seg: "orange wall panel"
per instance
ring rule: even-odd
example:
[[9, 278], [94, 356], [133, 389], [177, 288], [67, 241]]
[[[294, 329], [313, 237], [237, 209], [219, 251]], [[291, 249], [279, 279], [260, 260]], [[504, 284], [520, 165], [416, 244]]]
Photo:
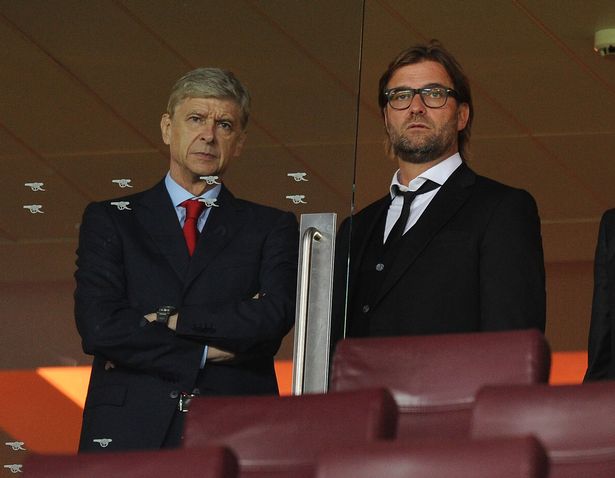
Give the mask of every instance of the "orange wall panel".
[[82, 409], [46, 380], [33, 371], [3, 371], [0, 378], [0, 426], [6, 434], [17, 440], [25, 443], [25, 448], [30, 452], [45, 453], [74, 453], [77, 448], [82, 416]]

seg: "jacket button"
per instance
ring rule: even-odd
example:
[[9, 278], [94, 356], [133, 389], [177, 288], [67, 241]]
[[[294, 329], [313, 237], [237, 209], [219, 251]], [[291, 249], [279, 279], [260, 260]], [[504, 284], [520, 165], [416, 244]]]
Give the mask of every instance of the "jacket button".
[[384, 270], [385, 267], [384, 264], [380, 263], [379, 262], [376, 266], [376, 270], [379, 272], [383, 270]]
[[179, 392], [175, 390], [174, 390], [170, 392], [169, 396], [173, 399], [178, 398], [179, 394]]
[[362, 308], [362, 312], [365, 314], [367, 314], [368, 313], [370, 309], [369, 305], [364, 305]]

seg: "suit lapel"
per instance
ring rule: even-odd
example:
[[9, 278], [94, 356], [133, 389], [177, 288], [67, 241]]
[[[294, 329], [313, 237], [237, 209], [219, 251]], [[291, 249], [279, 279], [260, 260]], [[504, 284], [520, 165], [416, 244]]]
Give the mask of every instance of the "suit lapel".
[[462, 206], [471, 194], [471, 187], [475, 181], [476, 175], [464, 163], [451, 175], [435, 196], [417, 222], [403, 237], [400, 246], [400, 251], [385, 278], [374, 303], [378, 303], [381, 299], [411, 266], [436, 234], [449, 222], [452, 217]]
[[244, 210], [242, 206], [223, 185], [217, 200], [218, 207], [212, 207], [208, 218], [190, 262], [186, 279], [185, 288], [223, 251], [245, 224]]
[[188, 270], [190, 259], [181, 228], [174, 208], [163, 180], [149, 190], [145, 191], [135, 210], [136, 217], [159, 250], [165, 257], [182, 282]]

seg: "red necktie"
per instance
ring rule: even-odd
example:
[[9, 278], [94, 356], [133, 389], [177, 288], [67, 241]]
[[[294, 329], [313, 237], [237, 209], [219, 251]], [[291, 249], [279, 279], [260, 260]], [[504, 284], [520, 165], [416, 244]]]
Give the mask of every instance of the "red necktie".
[[186, 209], [186, 216], [183, 228], [183, 232], [190, 256], [192, 256], [195, 249], [199, 233], [197, 226], [198, 219], [205, 207], [205, 203], [194, 199], [183, 201], [180, 205]]

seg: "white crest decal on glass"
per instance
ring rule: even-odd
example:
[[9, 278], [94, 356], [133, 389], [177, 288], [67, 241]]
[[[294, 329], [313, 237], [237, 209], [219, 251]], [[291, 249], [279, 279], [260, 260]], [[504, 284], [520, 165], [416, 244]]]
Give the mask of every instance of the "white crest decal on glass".
[[11, 473], [15, 473], [14, 474], [18, 473], [22, 473], [22, 464], [8, 464], [3, 466], [5, 467], [3, 468], [9, 469]]
[[110, 438], [96, 438], [98, 439], [93, 439], [93, 442], [97, 443], [101, 446], [99, 447], [106, 448], [112, 441], [112, 439]]
[[31, 204], [29, 205], [24, 205], [23, 207], [24, 209], [28, 209], [32, 214], [44, 214], [44, 211], [41, 210], [43, 206], [39, 204]]
[[23, 447], [24, 443], [25, 442], [15, 441], [13, 442], [5, 442], [5, 445], [11, 448], [12, 448], [13, 451], [17, 451], [20, 450], [25, 451], [27, 450]]
[[128, 201], [115, 201], [117, 202], [112, 202], [109, 204], [116, 206], [118, 210], [130, 210], [132, 209], [127, 206], [131, 203]]
[[222, 184], [216, 180], [220, 179], [219, 178], [219, 176], [201, 176], [200, 179], [206, 181], [207, 184], [209, 185], [218, 184]]
[[308, 173], [302, 172], [296, 172], [294, 173], [288, 173], [287, 176], [292, 177], [296, 182], [305, 181], [307, 182], [309, 180], [305, 178], [307, 174]]
[[29, 183], [24, 183], [24, 186], [29, 187], [30, 187], [32, 191], [45, 191], [44, 187], [43, 189], [44, 183], [42, 182], [27, 182]]
[[130, 188], [134, 187], [129, 183], [131, 183], [131, 179], [113, 179], [112, 182], [117, 184], [120, 188]]
[[305, 199], [305, 195], [289, 195], [285, 197], [290, 200], [295, 204], [306, 204], [308, 203], [302, 199]]
[[199, 201], [204, 203], [206, 207], [210, 208], [211, 207], [220, 207], [216, 204], [217, 202], [217, 198], [210, 199], [208, 198], [198, 198]]

